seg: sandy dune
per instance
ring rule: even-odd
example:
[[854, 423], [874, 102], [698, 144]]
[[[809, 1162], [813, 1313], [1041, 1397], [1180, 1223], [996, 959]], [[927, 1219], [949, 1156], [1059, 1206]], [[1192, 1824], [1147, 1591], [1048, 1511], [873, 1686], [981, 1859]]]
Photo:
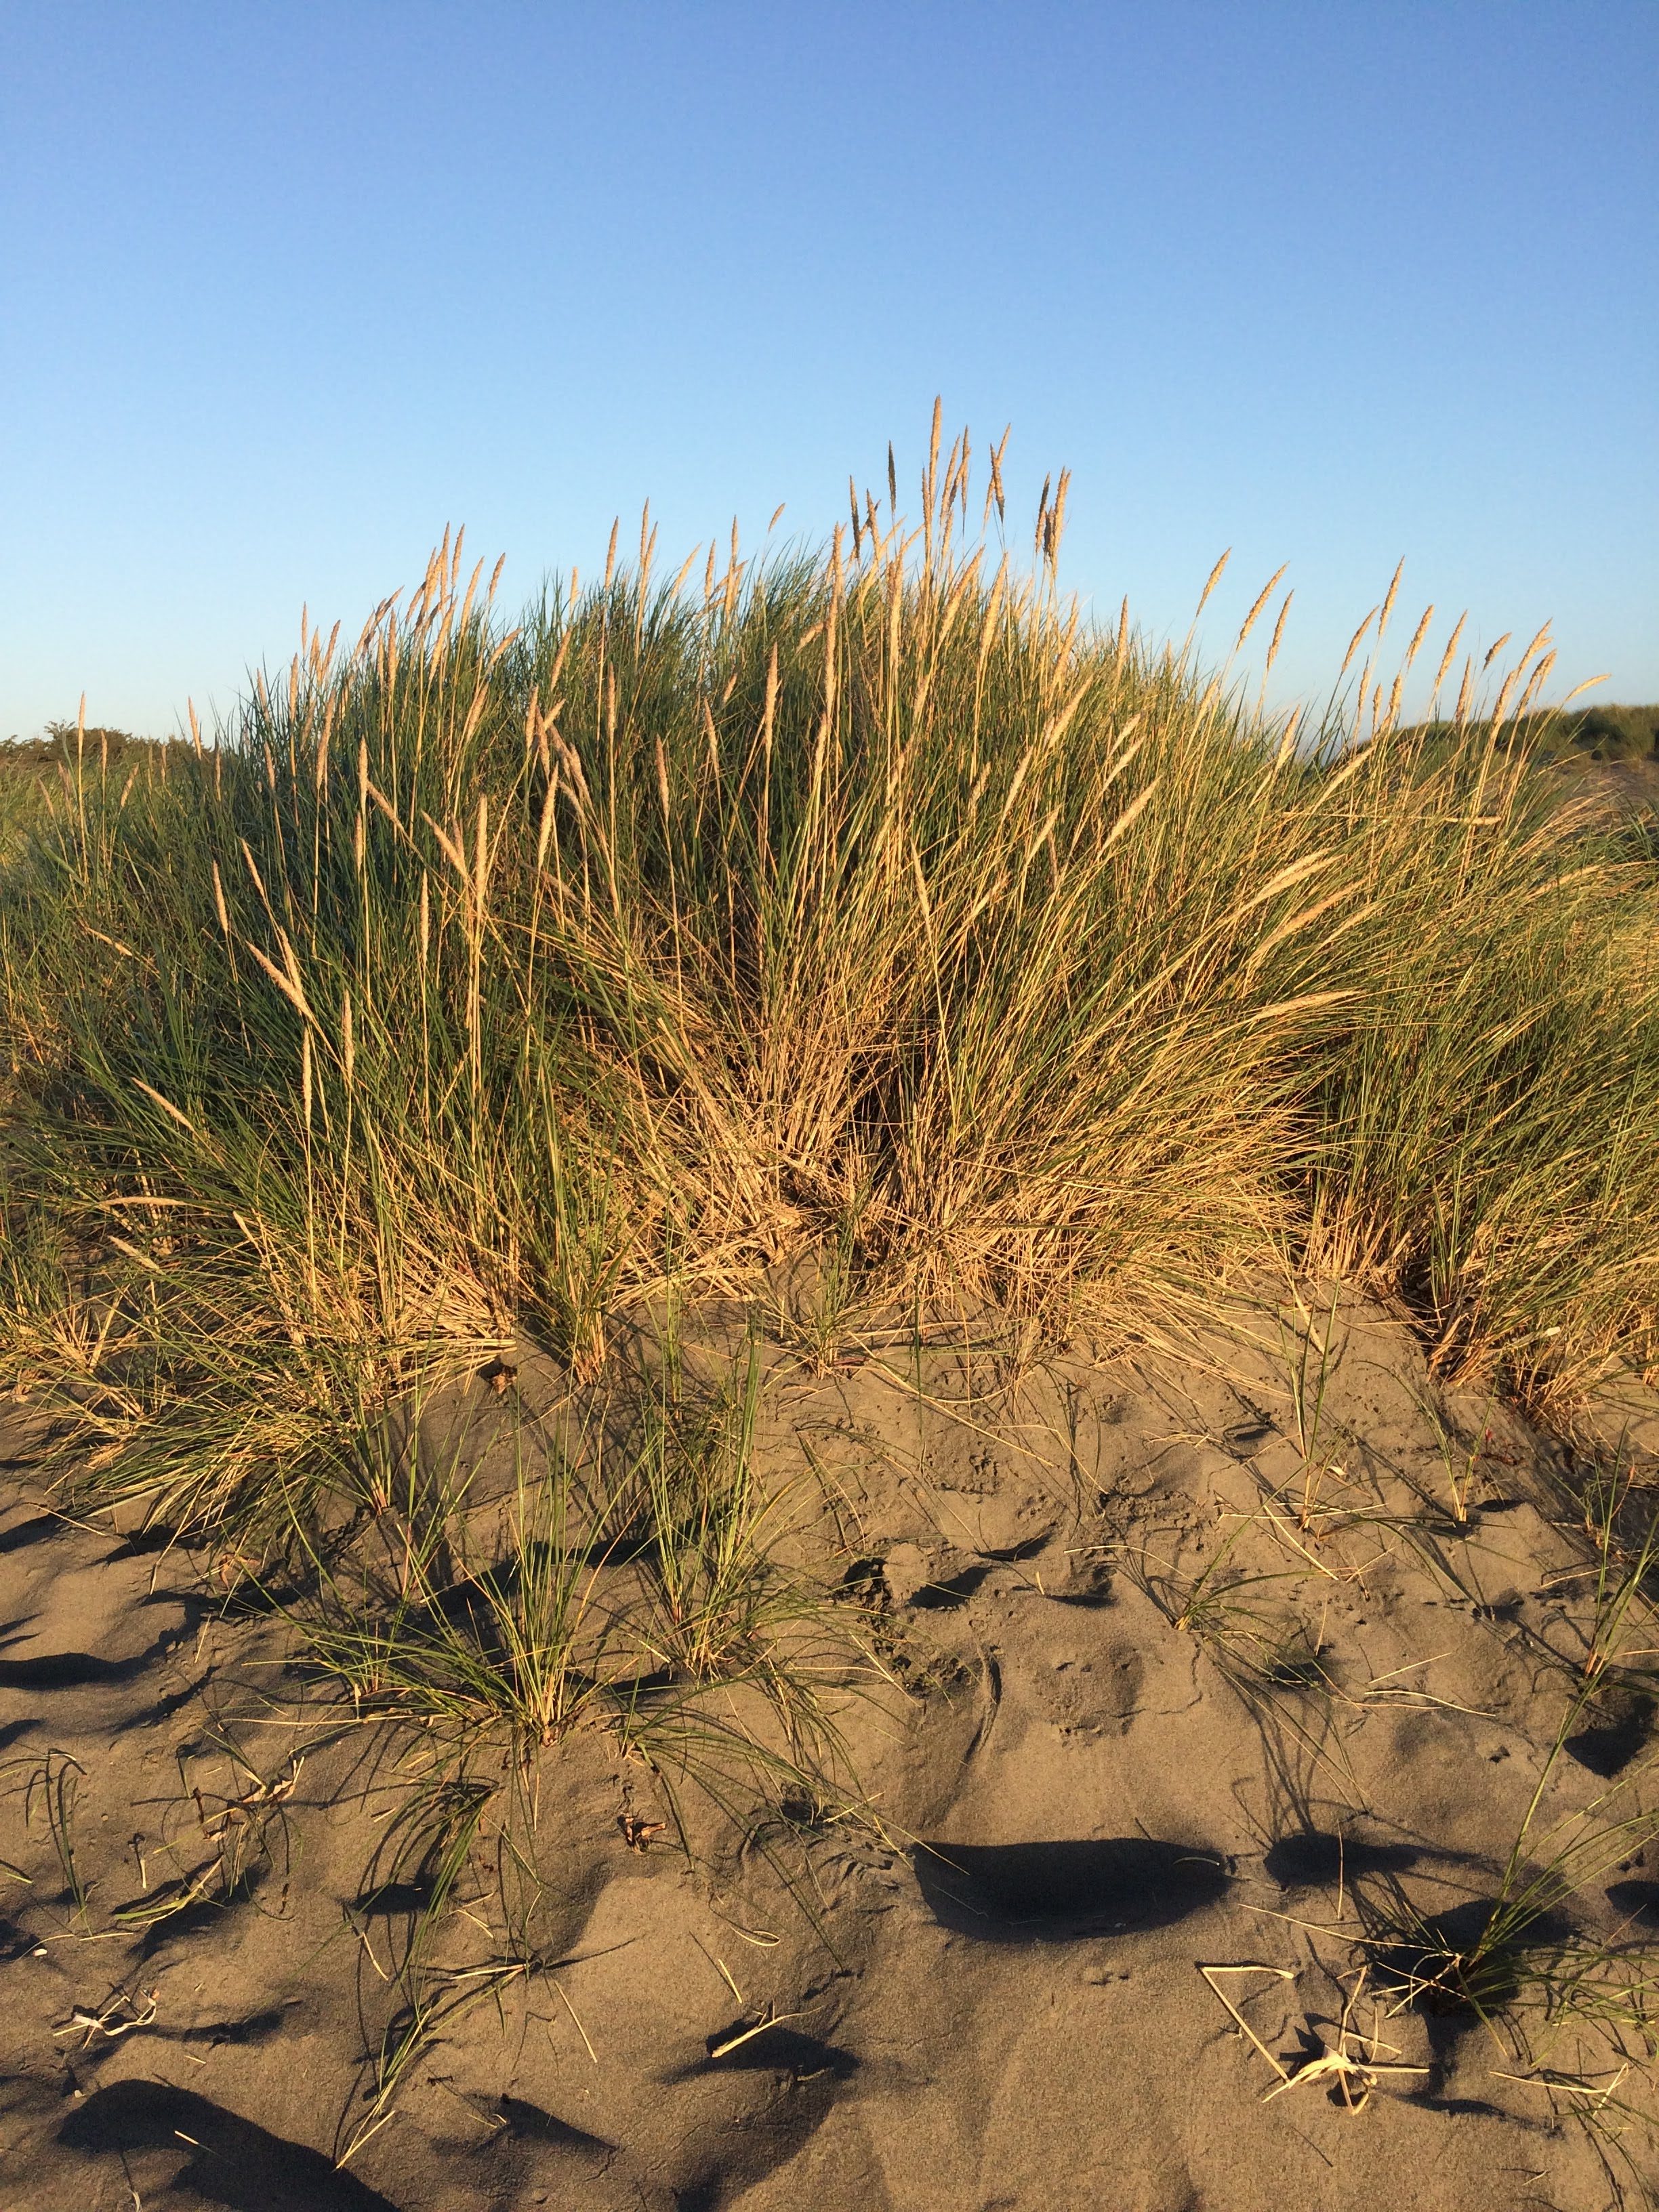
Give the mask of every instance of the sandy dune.
[[[1490, 2019], [1401, 1999], [1404, 1960], [1378, 1934], [1407, 1909], [1468, 1946], [1521, 1834], [1524, 1864], [1639, 1808], [1652, 1712], [1638, 1696], [1585, 1705], [1554, 1751], [1595, 1625], [1589, 1542], [1565, 1503], [1565, 1455], [1503, 1410], [1438, 1398], [1403, 1327], [1353, 1304], [1336, 1313], [1322, 1402], [1273, 1320], [1180, 1358], [1061, 1359], [1014, 1378], [990, 1355], [939, 1349], [815, 1378], [776, 1351], [767, 1383], [768, 1462], [811, 1506], [794, 1539], [844, 1581], [843, 1607], [888, 1670], [842, 1717], [872, 1818], [784, 1799], [756, 1835], [686, 1790], [690, 1859], [676, 1845], [653, 1774], [591, 1732], [550, 1751], [539, 1770], [532, 1974], [478, 1972], [378, 2106], [374, 2071], [425, 1898], [421, 1871], [386, 1882], [387, 1842], [424, 1759], [420, 1742], [344, 1715], [305, 1684], [274, 1621], [223, 1611], [210, 1558], [58, 1522], [33, 1487], [29, 1410], [12, 1412], [0, 1547], [5, 2092], [0, 2200], [44, 2212], [223, 2206], [256, 2212], [547, 2207], [978, 2212], [1072, 2206], [1146, 2212], [1292, 2212], [1299, 2207], [1597, 2212], [1659, 2172], [1638, 2042], [1499, 1990]], [[1581, 1851], [1573, 1892], [1531, 1931], [1535, 1943], [1640, 1943], [1659, 1919], [1659, 1853]], [[490, 1812], [432, 1943], [453, 1977], [501, 1964], [495, 1818]], [[509, 1403], [479, 1386], [467, 1405], [481, 1463], [557, 1379], [526, 1357]]]

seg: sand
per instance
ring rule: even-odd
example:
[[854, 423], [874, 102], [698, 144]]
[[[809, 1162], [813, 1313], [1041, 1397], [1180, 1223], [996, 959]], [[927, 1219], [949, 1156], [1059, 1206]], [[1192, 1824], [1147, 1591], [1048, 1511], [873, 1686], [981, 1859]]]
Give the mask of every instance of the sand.
[[[1534, 1843], [1642, 1771], [1651, 1720], [1639, 1705], [1595, 1716], [1551, 1759], [1590, 1621], [1585, 1537], [1565, 1504], [1567, 1455], [1501, 1407], [1439, 1396], [1405, 1327], [1351, 1299], [1339, 1305], [1318, 1434], [1297, 1433], [1292, 1338], [1267, 1313], [1186, 1351], [1009, 1366], [948, 1346], [816, 1377], [775, 1347], [766, 1389], [767, 1466], [815, 1503], [797, 1540], [846, 1580], [846, 1605], [890, 1670], [843, 1717], [874, 1820], [787, 1802], [756, 1840], [688, 1793], [692, 1855], [678, 1848], [654, 1777], [591, 1731], [547, 1753], [538, 1774], [536, 1972], [478, 1982], [378, 2106], [374, 2075], [422, 1898], [419, 1881], [376, 1887], [419, 1754], [384, 1728], [353, 1725], [304, 1680], [277, 1622], [223, 1612], [212, 1555], [57, 1521], [32, 1474], [39, 1419], [14, 1406], [1, 1432], [0, 1854], [5, 1860], [0, 2203], [48, 2212], [223, 2206], [256, 2212], [551, 2207], [921, 2212], [1296, 2212], [1297, 2207], [1593, 2212], [1659, 2173], [1648, 2080], [1594, 2024], [1480, 2019], [1406, 2004], [1358, 1946], [1393, 1899], [1468, 1929], [1492, 1895], [1547, 1766]], [[1601, 1863], [1557, 1917], [1563, 1933], [1635, 1942], [1659, 1919], [1659, 1853]], [[490, 1815], [434, 1954], [459, 1974], [498, 1961]], [[462, 1407], [486, 1463], [511, 1413], [541, 1410], [560, 1378], [526, 1352], [508, 1405], [481, 1382]], [[204, 1871], [234, 1881], [149, 1929], [115, 1916], [164, 1882]], [[70, 1882], [46, 1814], [55, 1787], [75, 1856]], [[1640, 1391], [1602, 1419], [1652, 1436]], [[1449, 1460], [1426, 1407], [1465, 1439]]]

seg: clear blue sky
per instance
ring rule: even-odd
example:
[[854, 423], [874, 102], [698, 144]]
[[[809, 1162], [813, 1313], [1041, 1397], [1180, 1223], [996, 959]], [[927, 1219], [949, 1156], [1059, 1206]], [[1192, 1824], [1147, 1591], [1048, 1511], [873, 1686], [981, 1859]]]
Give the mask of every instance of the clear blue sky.
[[1255, 586], [1285, 560], [1298, 591], [1279, 672], [1288, 692], [1319, 690], [1402, 554], [1401, 611], [1468, 606], [1481, 640], [1555, 617], [1560, 686], [1607, 668], [1606, 698], [1659, 698], [1658, 4], [1653, 0], [1312, 0], [1312, 4], [823, 0], [0, 0], [0, 737], [88, 703], [92, 720], [160, 732], [195, 698], [228, 705], [254, 662], [287, 659], [301, 605], [355, 629], [376, 599], [415, 578], [447, 521], [481, 555], [505, 551], [514, 604], [550, 570], [600, 559], [611, 517], [650, 496], [674, 559], [731, 521], [817, 538], [844, 512], [847, 472], [876, 483], [890, 435], [913, 486], [934, 393], [981, 439], [1009, 422], [1021, 542], [1045, 470], [1074, 470], [1064, 578], [1094, 604], [1179, 636], [1214, 556], [1237, 547], [1203, 639], [1223, 650]]

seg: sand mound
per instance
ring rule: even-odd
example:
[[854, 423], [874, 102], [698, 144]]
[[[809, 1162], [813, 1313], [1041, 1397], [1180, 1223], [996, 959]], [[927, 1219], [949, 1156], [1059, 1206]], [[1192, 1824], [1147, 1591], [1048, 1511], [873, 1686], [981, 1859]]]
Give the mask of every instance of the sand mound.
[[[945, 1346], [813, 1377], [775, 1350], [766, 1386], [767, 1465], [814, 1504], [795, 1540], [834, 1568], [846, 1613], [884, 1668], [841, 1715], [866, 1810], [780, 1795], [757, 1822], [683, 1791], [690, 1856], [652, 1770], [580, 1731], [544, 1759], [518, 1871], [488, 1809], [440, 1916], [443, 1869], [387, 1847], [428, 1771], [419, 1736], [363, 1724], [303, 1678], [279, 1620], [223, 1607], [211, 1559], [59, 1522], [33, 1489], [27, 1412], [0, 1438], [10, 1507], [0, 1528], [0, 1741], [4, 1745], [4, 2202], [49, 2212], [210, 2205], [296, 2212], [535, 2206], [869, 2212], [1089, 2205], [1124, 2212], [1288, 2212], [1291, 2207], [1602, 2208], [1659, 2172], [1631, 1983], [1659, 1918], [1659, 1857], [1644, 1820], [1654, 1719], [1630, 1607], [1618, 1616], [1562, 1452], [1499, 1407], [1439, 1395], [1402, 1327], [1352, 1304], [1254, 1326], [1176, 1358], [1058, 1361], [1017, 1374], [991, 1352]], [[534, 1887], [529, 1942], [503, 1951], [495, 1908], [503, 1880]], [[412, 1951], [423, 1964], [427, 2033], [400, 2041]], [[526, 1358], [514, 1386], [527, 1400], [549, 1380]], [[481, 1424], [514, 1410], [480, 1387]]]

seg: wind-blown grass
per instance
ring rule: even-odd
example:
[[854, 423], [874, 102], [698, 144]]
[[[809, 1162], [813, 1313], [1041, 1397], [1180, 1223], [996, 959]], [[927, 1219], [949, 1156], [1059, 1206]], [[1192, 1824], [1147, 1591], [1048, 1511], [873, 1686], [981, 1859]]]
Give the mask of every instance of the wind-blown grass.
[[129, 1491], [179, 1525], [250, 1516], [337, 1484], [367, 1421], [422, 1374], [529, 1332], [590, 1374], [620, 1309], [662, 1290], [746, 1294], [765, 1272], [817, 1248], [875, 1305], [994, 1305], [1042, 1325], [1111, 1330], [1202, 1303], [1240, 1272], [1291, 1255], [1376, 1283], [1407, 1301], [1443, 1368], [1562, 1398], [1613, 1356], [1651, 1359], [1659, 1278], [1659, 1027], [1650, 868], [1547, 804], [1511, 736], [1548, 669], [1536, 653], [1484, 710], [1466, 672], [1455, 724], [1403, 729], [1365, 668], [1363, 730], [1334, 713], [1317, 743], [1250, 712], [1245, 692], [1117, 627], [1094, 630], [1056, 589], [1057, 514], [1045, 504], [1033, 576], [961, 545], [969, 501], [966, 441], [928, 469], [920, 531], [866, 505], [827, 550], [653, 580], [653, 545], [574, 598], [555, 589], [509, 629], [447, 547], [408, 606], [384, 605], [349, 653], [316, 638], [205, 747], [131, 779], [79, 757], [5, 899], [3, 1040], [17, 1100], [6, 1143], [7, 1325], [17, 1371], [71, 1384], [77, 1438], [106, 1495]]

